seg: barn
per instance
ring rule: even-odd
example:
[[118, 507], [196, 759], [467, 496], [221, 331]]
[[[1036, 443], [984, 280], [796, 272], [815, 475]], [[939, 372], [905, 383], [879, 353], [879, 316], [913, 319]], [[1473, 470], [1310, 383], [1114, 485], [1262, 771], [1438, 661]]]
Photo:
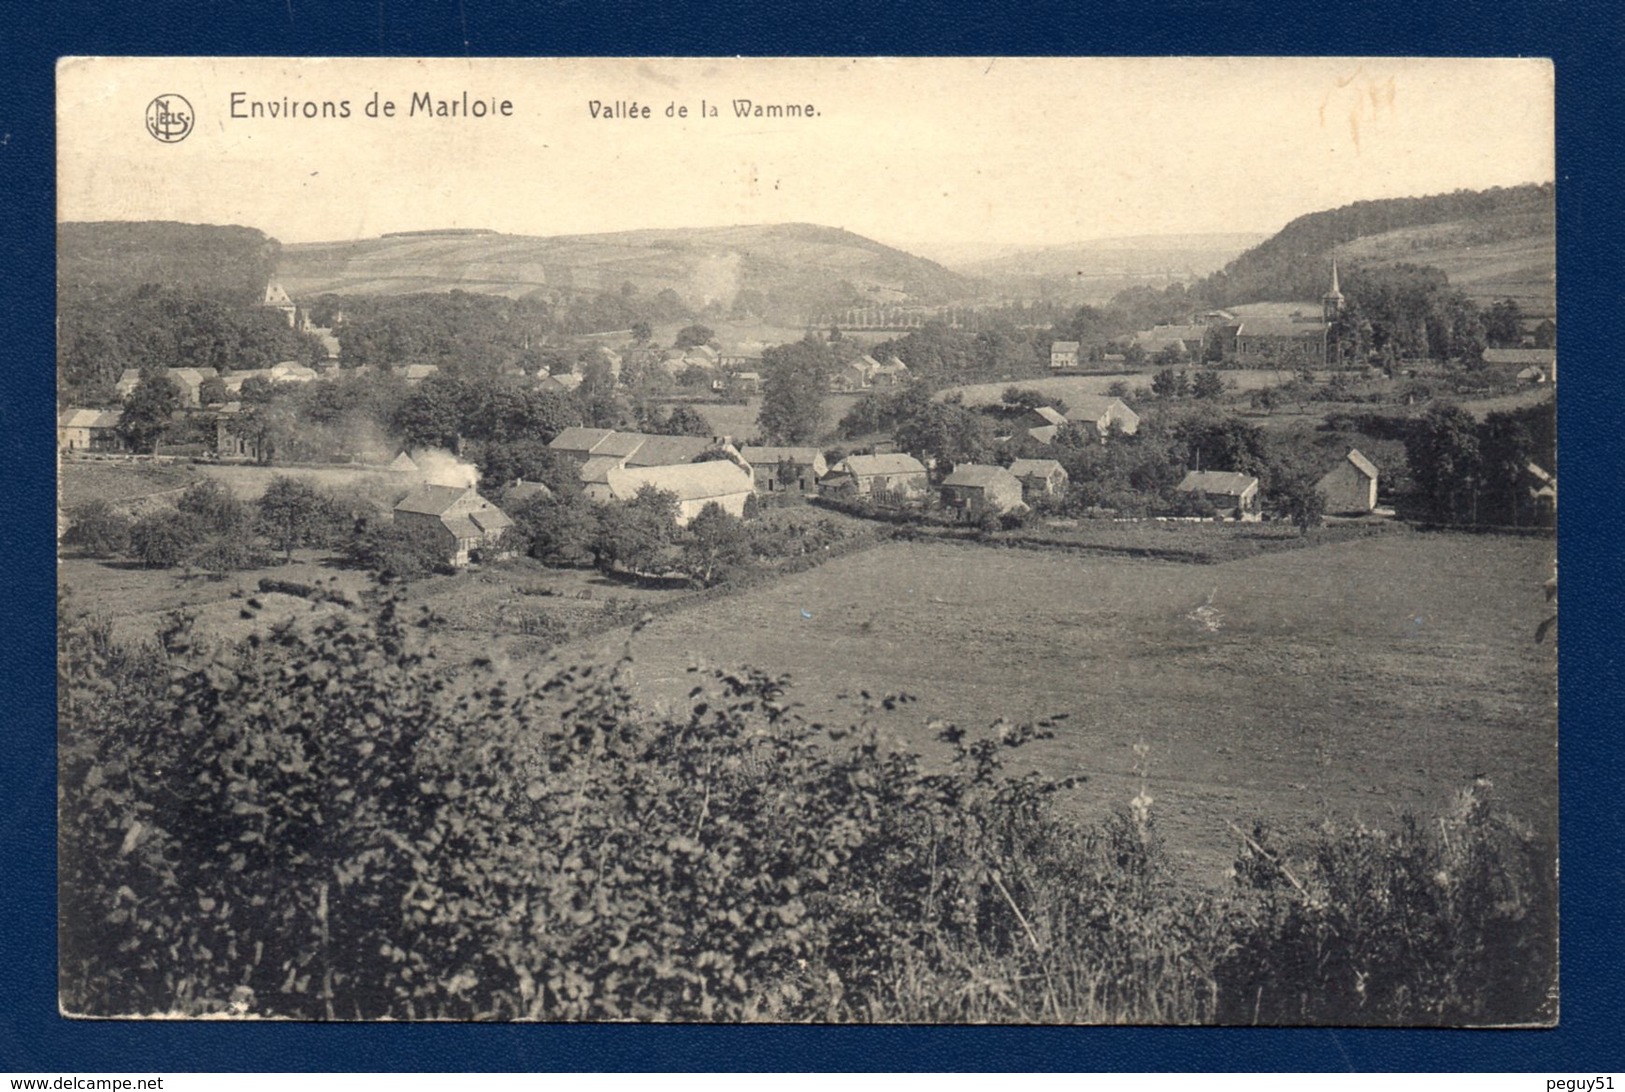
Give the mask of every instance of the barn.
[[708, 504], [715, 503], [730, 515], [742, 518], [746, 501], [754, 492], [752, 476], [734, 462], [720, 459], [701, 463], [637, 468], [609, 467], [603, 483], [589, 482], [583, 487], [587, 497], [597, 501], [631, 501], [645, 485], [676, 495], [678, 502], [677, 524], [684, 527]]
[[1357, 449], [1351, 449], [1342, 461], [1317, 482], [1316, 489], [1326, 497], [1326, 512], [1336, 515], [1352, 515], [1367, 514], [1374, 510], [1377, 504], [1378, 468]]

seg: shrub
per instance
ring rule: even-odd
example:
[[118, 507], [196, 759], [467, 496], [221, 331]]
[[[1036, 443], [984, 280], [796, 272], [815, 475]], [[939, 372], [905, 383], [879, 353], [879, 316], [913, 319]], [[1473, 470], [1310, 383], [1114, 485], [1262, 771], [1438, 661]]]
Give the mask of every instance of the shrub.
[[1250, 928], [1238, 931], [1235, 949], [1216, 969], [1223, 1000], [1218, 1017], [1227, 1023], [1295, 1023], [1471, 1025], [1525, 1023], [1555, 1017], [1556, 875], [1544, 846], [1531, 833], [1496, 813], [1489, 801], [1489, 783], [1481, 781], [1459, 795], [1455, 809], [1432, 825], [1406, 815], [1391, 832], [1362, 827], [1325, 831], [1311, 848], [1300, 879], [1260, 825], [1236, 869], [1240, 884], [1263, 893], [1262, 911]]
[[131, 557], [149, 568], [166, 568], [176, 566], [187, 560], [205, 540], [205, 528], [196, 516], [172, 510], [154, 512], [140, 518], [130, 527], [128, 548]]
[[63, 544], [79, 548], [91, 556], [110, 557], [124, 553], [128, 548], [132, 521], [122, 513], [114, 509], [106, 501], [94, 500], [78, 506], [70, 515], [71, 523], [62, 539]]

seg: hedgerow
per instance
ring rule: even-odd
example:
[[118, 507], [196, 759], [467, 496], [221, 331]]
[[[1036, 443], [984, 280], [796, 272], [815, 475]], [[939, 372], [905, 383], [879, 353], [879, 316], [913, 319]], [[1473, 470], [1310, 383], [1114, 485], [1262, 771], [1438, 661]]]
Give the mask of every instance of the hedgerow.
[[[1077, 784], [1007, 774], [1005, 757], [1056, 726], [997, 724], [980, 736], [937, 723], [942, 753], [930, 760], [882, 741], [863, 709], [850, 725], [811, 722], [787, 698], [787, 680], [746, 669], [698, 675], [685, 708], [656, 716], [639, 707], [628, 684], [627, 664], [569, 666], [515, 680], [496, 664], [442, 665], [424, 646], [427, 619], [389, 599], [273, 627], [238, 648], [207, 642], [177, 617], [154, 648], [128, 650], [111, 641], [105, 624], [64, 604], [59, 625], [61, 998], [66, 1012], [100, 1015], [229, 1012], [304, 1019], [375, 1019], [1189, 1022], [1346, 1019], [1352, 1001], [1331, 989], [1344, 969], [1303, 955], [1335, 929], [1375, 1004], [1357, 1015], [1496, 1018], [1545, 988], [1540, 966], [1509, 967], [1493, 951], [1535, 952], [1551, 941], [1540, 886], [1533, 842], [1465, 839], [1474, 830], [1502, 829], [1472, 818], [1452, 830], [1449, 899], [1433, 879], [1386, 887], [1406, 915], [1370, 932], [1365, 868], [1413, 878], [1435, 863], [1418, 834], [1367, 843], [1366, 856], [1322, 853], [1313, 902], [1295, 903], [1257, 866], [1233, 894], [1194, 891], [1180, 881], [1160, 843], [1148, 786], [1105, 826], [1084, 829], [1055, 806]], [[1428, 945], [1416, 972], [1374, 991], [1375, 973], [1403, 941]]]

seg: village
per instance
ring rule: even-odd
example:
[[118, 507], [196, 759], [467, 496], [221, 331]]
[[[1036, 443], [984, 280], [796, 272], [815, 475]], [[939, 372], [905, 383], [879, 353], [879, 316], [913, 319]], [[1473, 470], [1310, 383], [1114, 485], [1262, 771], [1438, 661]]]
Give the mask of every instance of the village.
[[[644, 338], [614, 349], [597, 340], [584, 343], [573, 368], [499, 374], [493, 379], [510, 399], [541, 394], [566, 408], [586, 381], [627, 403], [633, 373], [666, 379], [663, 389], [700, 392], [675, 406], [683, 435], [572, 423], [504, 437], [510, 443], [546, 444], [546, 458], [528, 483], [522, 474], [477, 485], [479, 469], [460, 460], [465, 438], [455, 431], [431, 458], [454, 465], [450, 482], [424, 473], [408, 450], [428, 443], [320, 452], [317, 458], [385, 483], [423, 481], [392, 504], [393, 522], [437, 563], [454, 568], [525, 551], [508, 508], [552, 495], [551, 476], [595, 503], [627, 503], [652, 493], [672, 500], [671, 532], [686, 526], [710, 506], [737, 520], [769, 504], [808, 501], [881, 510], [1010, 531], [1031, 515], [1065, 526], [1079, 515], [1118, 520], [1296, 521], [1301, 530], [1332, 520], [1393, 517], [1378, 501], [1386, 486], [1381, 469], [1356, 446], [1334, 452], [1311, 482], [1279, 485], [1266, 505], [1255, 450], [1229, 450], [1229, 463], [1203, 465], [1200, 444], [1182, 473], [1122, 512], [1096, 502], [1081, 511], [1065, 501], [1074, 481], [1059, 453], [1076, 467], [1078, 451], [1133, 442], [1142, 420], [1126, 397], [1156, 416], [1175, 404], [1165, 387], [1188, 385], [1183, 365], [1193, 366], [1195, 397], [1222, 403], [1225, 376], [1268, 369], [1294, 386], [1319, 371], [1337, 385], [1379, 373], [1362, 362], [1350, 369], [1334, 336], [1345, 306], [1334, 262], [1318, 315], [1257, 318], [1217, 309], [1188, 324], [1158, 324], [1113, 343], [1050, 342], [1047, 383], [1091, 369], [1094, 393], [1071, 393], [1049, 405], [1042, 391], [1010, 385], [990, 416], [968, 422], [980, 438], [948, 444], [917, 439], [911, 451], [882, 430], [815, 431], [822, 422], [794, 423], [800, 443], [716, 432], [704, 412], [716, 404], [761, 401], [763, 358], [719, 349], [687, 331], [665, 350]], [[258, 369], [169, 368], [158, 372], [123, 371], [112, 388], [125, 408], [63, 407], [58, 420], [58, 447], [64, 458], [185, 460], [214, 467], [275, 465], [267, 419], [285, 391], [319, 401], [327, 384], [367, 384], [370, 371], [411, 395], [446, 380], [436, 364], [344, 368], [341, 311], [322, 328], [273, 281], [259, 304], [320, 347], [312, 365], [289, 361]], [[809, 377], [787, 377], [780, 386], [801, 385], [796, 397], [903, 401], [925, 388], [902, 359], [849, 348], [824, 359]], [[1545, 319], [1514, 348], [1484, 348], [1476, 383], [1537, 394], [1556, 382], [1555, 349], [1525, 347], [1554, 337]], [[164, 445], [152, 431], [139, 435], [129, 422], [142, 406], [137, 389], [154, 380], [165, 385], [172, 402], [164, 431], [199, 436], [201, 443]], [[1550, 472], [1531, 461], [1526, 472], [1540, 497], [1556, 495]], [[1132, 357], [1153, 382], [1132, 394], [1127, 366]], [[948, 391], [950, 411], [965, 418], [964, 394]], [[1269, 405], [1270, 387], [1252, 390], [1248, 406]], [[388, 422], [374, 422], [363, 434], [376, 438], [388, 433]], [[133, 451], [149, 435], [148, 451]]]

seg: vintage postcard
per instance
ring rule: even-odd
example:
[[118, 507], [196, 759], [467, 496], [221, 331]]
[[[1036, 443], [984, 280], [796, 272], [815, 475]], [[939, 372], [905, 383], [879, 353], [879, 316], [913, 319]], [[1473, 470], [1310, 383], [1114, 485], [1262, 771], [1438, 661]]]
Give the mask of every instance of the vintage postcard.
[[337, 59], [73, 57], [58, 63], [59, 1006], [66, 1016], [401, 1020], [1544, 1026], [1558, 1021], [1554, 73], [1548, 60], [1403, 58]]

